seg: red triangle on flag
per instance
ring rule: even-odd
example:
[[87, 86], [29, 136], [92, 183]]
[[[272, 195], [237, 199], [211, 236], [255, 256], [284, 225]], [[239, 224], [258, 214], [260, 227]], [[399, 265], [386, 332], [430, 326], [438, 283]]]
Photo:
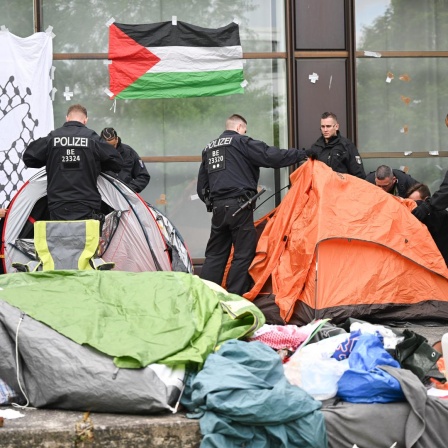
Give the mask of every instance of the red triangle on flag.
[[109, 26], [109, 53], [108, 57], [112, 62], [109, 66], [110, 86], [110, 90], [115, 96], [134, 82], [160, 61], [160, 58], [138, 43], [118, 28], [115, 24]]

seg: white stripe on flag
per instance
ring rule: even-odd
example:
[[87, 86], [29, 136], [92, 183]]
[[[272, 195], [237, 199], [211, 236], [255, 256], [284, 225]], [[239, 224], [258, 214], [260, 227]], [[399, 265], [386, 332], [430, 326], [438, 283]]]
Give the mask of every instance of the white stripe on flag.
[[161, 59], [157, 64], [150, 69], [147, 73], [184, 72], [214, 71], [225, 70], [243, 70], [242, 51], [242, 46], [218, 47], [196, 47], [174, 46], [168, 46], [166, 47], [148, 47], [149, 50]]

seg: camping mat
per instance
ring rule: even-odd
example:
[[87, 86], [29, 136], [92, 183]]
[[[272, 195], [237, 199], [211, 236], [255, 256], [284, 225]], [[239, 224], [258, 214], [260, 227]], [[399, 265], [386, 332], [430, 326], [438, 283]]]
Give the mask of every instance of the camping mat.
[[256, 307], [240, 296], [212, 290], [199, 277], [179, 272], [145, 272], [137, 273], [117, 271], [78, 271], [72, 270], [9, 274], [0, 276], [0, 299], [21, 310], [26, 314], [50, 327], [79, 344], [88, 345], [114, 358], [114, 363], [120, 368], [140, 368], [156, 362], [169, 365], [190, 364], [202, 365], [206, 357], [218, 345], [228, 339], [240, 338], [254, 331], [263, 325], [264, 317]]

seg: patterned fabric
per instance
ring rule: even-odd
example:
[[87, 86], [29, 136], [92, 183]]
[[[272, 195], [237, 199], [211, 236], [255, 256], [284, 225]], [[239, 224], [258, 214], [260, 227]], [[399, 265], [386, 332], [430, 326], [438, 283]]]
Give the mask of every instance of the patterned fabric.
[[361, 336], [361, 330], [351, 331], [349, 338], [345, 341], [340, 344], [336, 349], [332, 357], [339, 361], [343, 360], [348, 358], [360, 336]]
[[15, 391], [6, 384], [0, 377], [0, 405], [6, 405], [11, 403], [15, 401], [19, 398]]
[[287, 325], [283, 326], [277, 325], [268, 325], [266, 324], [259, 330], [253, 334], [249, 341], [260, 341], [272, 348], [277, 350], [282, 349], [288, 349], [295, 351], [308, 337], [311, 330], [307, 329], [304, 327], [301, 328], [295, 325]]
[[52, 58], [53, 50], [51, 33], [38, 32], [26, 38], [18, 37], [6, 30], [0, 32], [0, 133], [1, 137], [0, 150], [0, 204], [7, 205], [14, 195], [23, 184], [35, 172], [31, 170], [26, 170], [22, 160], [22, 153], [30, 142], [45, 135], [54, 128], [53, 109], [51, 97], [54, 93], [51, 76]]

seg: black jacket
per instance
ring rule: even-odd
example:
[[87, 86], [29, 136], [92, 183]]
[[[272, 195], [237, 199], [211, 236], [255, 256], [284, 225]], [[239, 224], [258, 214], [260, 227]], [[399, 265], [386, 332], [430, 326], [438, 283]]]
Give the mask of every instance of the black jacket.
[[349, 139], [342, 137], [339, 131], [337, 131], [337, 135], [331, 138], [327, 144], [323, 136], [322, 136], [312, 145], [311, 150], [317, 153], [319, 162], [320, 160], [332, 168], [335, 172], [346, 173], [364, 179], [366, 177], [363, 165], [362, 160], [356, 147]]
[[[398, 196], [405, 198], [407, 197], [407, 192], [411, 186], [419, 182], [406, 173], [402, 171], [397, 169], [393, 169], [393, 174], [397, 180], [396, 184]], [[371, 183], [375, 185], [375, 170], [366, 176], [366, 180]]]
[[122, 167], [122, 160], [120, 154], [110, 145], [101, 141], [99, 136], [93, 131], [78, 121], [68, 121], [60, 128], [51, 132], [45, 137], [37, 139], [28, 146], [23, 155], [24, 164], [31, 168], [40, 168], [45, 166], [47, 174], [47, 186], [48, 208], [52, 210], [66, 203], [79, 203], [98, 211], [101, 206], [101, 196], [97, 187], [97, 179], [100, 172], [110, 170], [116, 172], [120, 171]]
[[140, 193], [148, 184], [150, 180], [150, 176], [145, 165], [136, 151], [131, 147], [129, 145], [123, 144], [120, 138], [118, 138], [118, 143], [116, 149], [120, 154], [123, 160], [123, 167], [119, 173], [108, 172], [108, 174], [119, 179], [135, 192]]
[[430, 204], [433, 209], [438, 210], [443, 210], [448, 208], [448, 170], [440, 187], [438, 191], [433, 194], [430, 200]]
[[[427, 226], [428, 230], [433, 238], [448, 267], [448, 211], [444, 209], [442, 210], [438, 210], [432, 209], [431, 213], [424, 218], [423, 223]], [[417, 205], [421, 203], [421, 201], [417, 201]]]
[[305, 150], [294, 149], [279, 149], [231, 130], [225, 130], [219, 138], [210, 142], [202, 152], [202, 162], [199, 170], [197, 186], [197, 192], [202, 201], [204, 201], [204, 191], [209, 188], [211, 200], [242, 196], [245, 193], [256, 193], [260, 172], [260, 167], [277, 168], [293, 165], [306, 158]]

